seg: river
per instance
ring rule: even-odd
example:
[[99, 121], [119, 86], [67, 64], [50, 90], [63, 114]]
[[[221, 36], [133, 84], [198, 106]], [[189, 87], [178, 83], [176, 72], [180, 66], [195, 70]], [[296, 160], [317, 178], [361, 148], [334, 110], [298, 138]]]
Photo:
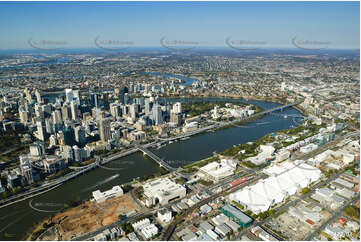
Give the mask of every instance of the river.
[[[45, 211], [36, 211], [29, 207], [30, 199], [16, 203], [4, 208], [0, 209], [0, 240], [18, 240], [35, 224], [60, 210], [65, 204], [69, 204], [76, 199], [89, 199], [92, 191], [99, 189], [102, 191], [109, 189], [114, 186], [128, 182], [135, 178], [156, 173], [159, 169], [157, 164], [138, 152], [133, 154], [111, 162], [105, 165], [108, 169], [98, 168], [70, 181], [55, 189], [33, 198], [32, 206]], [[153, 150], [154, 153], [168, 161], [171, 166], [177, 167], [211, 156], [214, 151], [220, 152], [235, 145], [257, 140], [267, 134], [296, 126], [295, 119], [289, 116], [286, 118], [281, 115], [266, 115], [260, 119], [251, 122], [240, 127], [233, 127], [212, 132], [207, 132], [194, 136], [187, 140], [172, 143], [162, 148]], [[213, 98], [204, 98], [202, 99], [166, 99], [171, 102], [178, 101], [186, 102], [193, 101], [221, 101], [223, 100], [236, 101], [235, 99]], [[241, 100], [242, 101], [258, 105], [268, 110], [281, 104], [258, 101], [251, 101]], [[279, 114], [293, 114], [302, 115], [299, 111], [293, 108], [289, 108]]]

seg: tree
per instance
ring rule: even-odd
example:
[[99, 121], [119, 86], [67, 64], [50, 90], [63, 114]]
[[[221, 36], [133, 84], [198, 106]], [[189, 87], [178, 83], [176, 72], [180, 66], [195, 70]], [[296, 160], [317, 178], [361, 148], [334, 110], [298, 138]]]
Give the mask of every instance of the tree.
[[303, 188], [301, 191], [302, 194], [307, 194], [310, 190], [310, 188], [306, 187], [307, 188]]

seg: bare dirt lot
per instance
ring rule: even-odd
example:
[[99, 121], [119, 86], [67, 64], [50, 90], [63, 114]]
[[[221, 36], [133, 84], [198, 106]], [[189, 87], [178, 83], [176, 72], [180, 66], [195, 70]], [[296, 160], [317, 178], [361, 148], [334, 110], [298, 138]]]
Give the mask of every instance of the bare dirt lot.
[[72, 236], [79, 236], [83, 234], [97, 229], [101, 227], [115, 222], [119, 220], [119, 215], [128, 213], [129, 211], [134, 210], [138, 211], [139, 209], [136, 204], [128, 194], [115, 198], [109, 199], [102, 203], [91, 202], [89, 201], [79, 206], [69, 209], [66, 211], [57, 215], [53, 218], [53, 222], [57, 224], [58, 232], [63, 240], [70, 240]]

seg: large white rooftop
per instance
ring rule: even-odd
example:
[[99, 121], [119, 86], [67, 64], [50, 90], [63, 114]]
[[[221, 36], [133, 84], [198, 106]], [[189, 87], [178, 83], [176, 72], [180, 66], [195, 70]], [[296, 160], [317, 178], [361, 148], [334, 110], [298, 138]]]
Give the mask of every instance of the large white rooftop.
[[254, 185], [246, 187], [243, 189], [230, 195], [230, 199], [234, 200], [242, 204], [255, 213], [263, 212], [268, 210], [270, 206], [281, 202], [288, 196], [295, 194], [299, 190], [306, 187], [311, 183], [318, 180], [321, 176], [321, 171], [317, 168], [311, 166], [300, 161], [295, 161], [294, 163], [288, 162], [274, 165], [266, 169], [263, 171], [271, 177], [261, 180]]

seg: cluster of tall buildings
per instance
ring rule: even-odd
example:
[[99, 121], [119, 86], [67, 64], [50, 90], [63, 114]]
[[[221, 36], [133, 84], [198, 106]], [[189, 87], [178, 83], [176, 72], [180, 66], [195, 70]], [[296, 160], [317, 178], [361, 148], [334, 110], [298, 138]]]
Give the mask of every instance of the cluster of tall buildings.
[[[132, 97], [130, 91], [138, 91], [139, 87], [133, 85], [129, 87], [116, 88], [112, 91], [104, 91], [100, 93], [96, 91], [85, 91], [65, 89], [64, 94], [54, 95], [43, 94], [38, 90], [33, 90], [26, 88], [11, 108], [18, 109], [19, 123], [15, 123], [21, 125], [39, 141], [30, 145], [30, 153], [21, 155], [20, 168], [9, 172], [9, 177], [15, 179], [20, 177], [28, 183], [32, 183], [41, 177], [38, 173], [52, 174], [70, 165], [74, 162], [81, 162], [92, 157], [95, 151], [101, 149], [108, 149], [132, 142], [141, 142], [147, 139], [147, 130], [161, 130], [170, 123], [174, 126], [179, 126], [183, 123], [182, 106], [179, 101], [172, 105], [168, 103], [163, 104], [151, 96]], [[148, 85], [146, 90], [151, 93], [155, 89]], [[17, 129], [12, 122], [9, 128]], [[18, 184], [9, 179], [9, 184]]]

